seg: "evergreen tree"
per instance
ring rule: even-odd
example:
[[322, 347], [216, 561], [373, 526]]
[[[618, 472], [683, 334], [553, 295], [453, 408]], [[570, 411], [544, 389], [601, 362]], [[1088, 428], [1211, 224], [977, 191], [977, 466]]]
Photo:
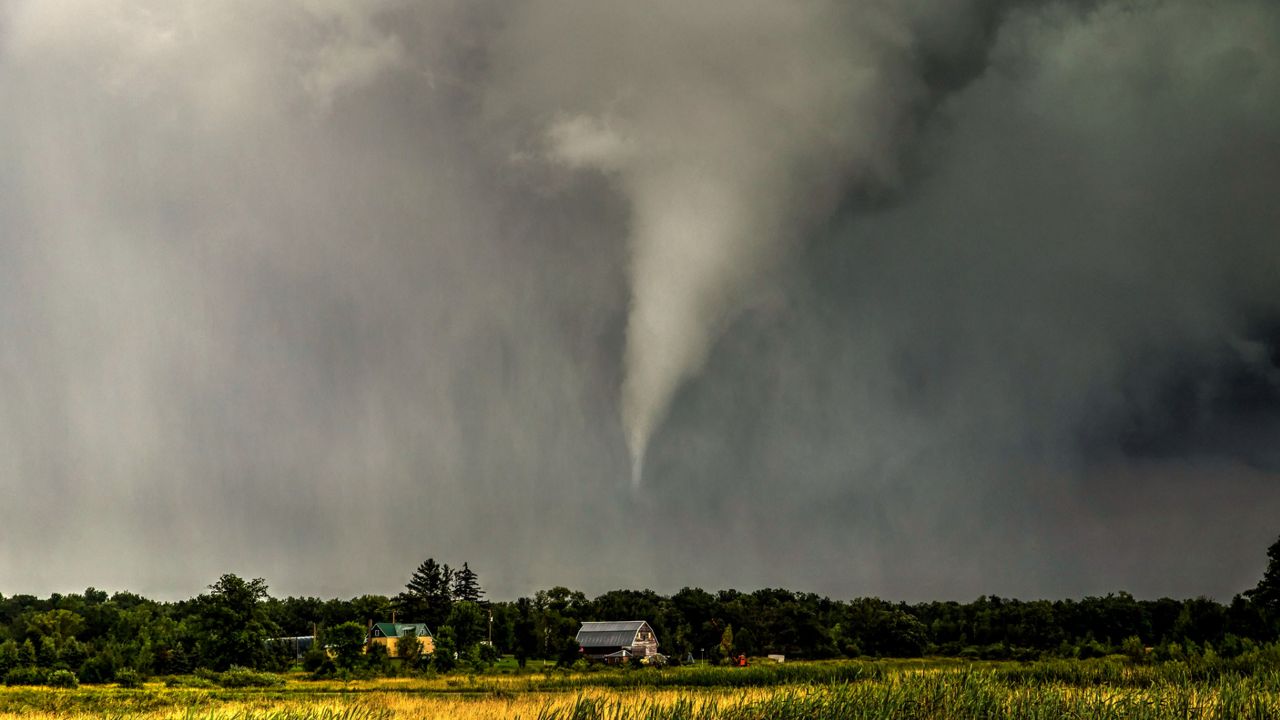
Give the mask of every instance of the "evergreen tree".
[[452, 597], [455, 602], [463, 601], [475, 603], [479, 603], [484, 593], [478, 582], [478, 576], [475, 572], [470, 570], [468, 563], [464, 562], [463, 568], [455, 572], [453, 578]]
[[439, 564], [432, 558], [428, 558], [415, 570], [406, 586], [406, 591], [396, 598], [396, 604], [406, 622], [424, 622], [431, 628], [437, 628], [445, 622], [451, 610], [454, 572], [448, 566]]

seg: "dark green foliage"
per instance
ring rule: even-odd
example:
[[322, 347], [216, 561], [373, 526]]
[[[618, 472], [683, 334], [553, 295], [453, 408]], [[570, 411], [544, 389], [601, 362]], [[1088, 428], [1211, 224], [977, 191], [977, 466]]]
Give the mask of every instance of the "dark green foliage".
[[446, 673], [454, 669], [457, 664], [457, 648], [452, 631], [448, 626], [443, 626], [435, 638], [435, 648], [431, 660], [432, 668], [438, 672]]
[[397, 597], [395, 602], [404, 620], [414, 622], [425, 622], [429, 628], [436, 628], [445, 622], [452, 608], [454, 575], [448, 565], [440, 565], [432, 558], [428, 558], [413, 572], [404, 592]]
[[461, 601], [454, 604], [446, 624], [451, 630], [458, 648], [467, 648], [486, 638], [487, 626], [487, 613], [475, 603], [467, 601]]
[[325, 643], [331, 645], [337, 656], [335, 660], [338, 667], [348, 669], [354, 668], [360, 660], [363, 653], [366, 636], [366, 630], [364, 626], [354, 622], [347, 622], [327, 630], [324, 636]]
[[37, 659], [37, 655], [35, 647], [30, 638], [27, 638], [18, 648], [18, 665], [23, 666], [31, 666], [36, 665]]
[[363, 655], [356, 664], [362, 672], [386, 675], [392, 674], [395, 669], [387, 647], [380, 644], [370, 644]]
[[63, 688], [74, 688], [80, 685], [74, 673], [68, 670], [60, 670], [52, 670], [48, 675], [46, 680], [46, 684], [52, 687]]
[[315, 646], [305, 653], [302, 660], [302, 666], [305, 671], [317, 675], [322, 675], [329, 674], [334, 668], [334, 664], [325, 651], [320, 646]]
[[414, 629], [408, 629], [397, 641], [397, 655], [404, 668], [411, 670], [417, 669], [422, 659], [422, 645]]
[[462, 568], [454, 573], [452, 589], [452, 599], [456, 602], [463, 602], [480, 603], [484, 592], [478, 581], [478, 575], [470, 569], [468, 563], [464, 562]]
[[1147, 653], [1146, 648], [1141, 639], [1136, 636], [1131, 636], [1123, 641], [1120, 648], [1121, 652], [1133, 663], [1145, 663], [1147, 660]]
[[223, 672], [215, 675], [212, 679], [214, 683], [225, 688], [264, 687], [272, 687], [284, 684], [284, 679], [272, 673], [264, 673], [241, 667], [233, 667]]
[[17, 643], [11, 639], [0, 642], [0, 677], [3, 677], [10, 670], [19, 665], [19, 656]]
[[32, 666], [24, 666], [11, 669], [4, 677], [4, 683], [9, 686], [24, 685], [44, 685], [47, 678], [47, 672], [43, 669]]
[[232, 574], [225, 574], [209, 588], [211, 592], [195, 599], [198, 649], [201, 664], [216, 670], [224, 670], [233, 666], [256, 668], [268, 666], [270, 653], [266, 640], [278, 634], [278, 628], [269, 620], [264, 602], [267, 598], [267, 585], [262, 578], [246, 581]]
[[116, 673], [116, 682], [121, 688], [132, 689], [136, 689], [142, 687], [144, 682], [143, 676], [135, 670], [129, 668], [125, 668]]
[[89, 684], [96, 684], [113, 682], [116, 678], [118, 662], [114, 654], [109, 652], [101, 652], [87, 659], [82, 665], [79, 671], [79, 679], [83, 682]]
[[491, 666], [499, 661], [500, 654], [497, 648], [492, 645], [480, 643], [476, 646], [478, 655], [481, 661]]
[[1268, 563], [1263, 576], [1255, 588], [1245, 593], [1246, 597], [1263, 612], [1266, 617], [1273, 623], [1280, 623], [1280, 538], [1278, 538], [1267, 550]]
[[529, 658], [537, 656], [540, 650], [540, 643], [538, 637], [533, 605], [529, 598], [520, 598], [515, 605], [515, 617], [513, 625], [514, 644], [512, 650], [520, 667], [523, 668]]

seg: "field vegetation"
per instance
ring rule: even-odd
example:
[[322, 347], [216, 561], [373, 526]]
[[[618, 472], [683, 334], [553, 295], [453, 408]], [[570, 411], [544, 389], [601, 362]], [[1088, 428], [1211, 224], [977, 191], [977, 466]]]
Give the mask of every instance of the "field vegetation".
[[1248, 667], [1238, 662], [1141, 664], [1119, 656], [1088, 660], [965, 662], [951, 660], [810, 662], [780, 665], [760, 664], [745, 669], [721, 667], [620, 669], [586, 672], [564, 670], [318, 681], [296, 672], [270, 682], [228, 688], [196, 675], [149, 682], [135, 689], [110, 686], [59, 688], [14, 686], [0, 690], [0, 718], [107, 718], [122, 720], [391, 720], [397, 718], [537, 718], [541, 720], [628, 720], [646, 718], [833, 718], [918, 718], [944, 720], [1071, 718], [1131, 718], [1135, 720], [1186, 718], [1259, 720], [1280, 717], [1280, 671], [1270, 654], [1259, 654]]

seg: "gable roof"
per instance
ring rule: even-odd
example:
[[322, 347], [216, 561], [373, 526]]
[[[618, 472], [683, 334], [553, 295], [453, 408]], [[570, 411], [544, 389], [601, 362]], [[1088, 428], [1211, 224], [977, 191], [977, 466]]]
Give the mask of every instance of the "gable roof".
[[425, 624], [417, 623], [376, 623], [373, 628], [372, 636], [377, 637], [393, 637], [397, 638], [402, 637], [407, 631], [413, 630], [418, 637], [433, 637]]
[[576, 640], [579, 645], [585, 647], [629, 646], [635, 641], [636, 634], [643, 628], [648, 627], [647, 621], [612, 621], [610, 622], [583, 622], [581, 627], [576, 636]]

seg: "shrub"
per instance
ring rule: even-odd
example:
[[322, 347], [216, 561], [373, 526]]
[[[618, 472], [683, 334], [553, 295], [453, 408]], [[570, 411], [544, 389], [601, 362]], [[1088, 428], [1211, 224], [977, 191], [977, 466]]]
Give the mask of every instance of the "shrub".
[[39, 668], [30, 666], [12, 668], [5, 676], [4, 681], [5, 685], [9, 686], [22, 685], [43, 685], [46, 681], [46, 675], [45, 671]]
[[113, 657], [105, 652], [91, 656], [82, 663], [79, 673], [79, 680], [84, 683], [94, 684], [111, 682], [115, 679], [117, 668]]
[[208, 679], [196, 676], [170, 676], [165, 679], [165, 686], [171, 688], [209, 688], [216, 687], [214, 683]]
[[319, 647], [313, 647], [304, 654], [302, 661], [302, 666], [305, 671], [312, 673], [317, 673], [327, 666], [331, 669], [333, 664], [325, 650]]
[[80, 685], [74, 673], [68, 670], [54, 670], [47, 676], [46, 683], [49, 687], [66, 688], [75, 688]]
[[[393, 665], [387, 647], [376, 643], [368, 646], [367, 651], [362, 655], [363, 661], [358, 665], [363, 665], [363, 670], [377, 674], [390, 675], [393, 669]], [[351, 670], [359, 672], [361, 668], [356, 665], [350, 665]], [[414, 645], [420, 647], [415, 638]]]
[[1091, 637], [1079, 645], [1078, 656], [1080, 659], [1101, 658], [1107, 656], [1109, 649]]
[[497, 663], [501, 657], [497, 648], [490, 644], [482, 644], [479, 645], [479, 653], [481, 660], [491, 665]]
[[130, 668], [125, 668], [116, 673], [116, 681], [121, 688], [135, 689], [143, 686], [144, 679], [140, 673]]
[[1132, 662], [1136, 664], [1145, 662], [1147, 658], [1147, 654], [1145, 646], [1141, 639], [1136, 636], [1130, 636], [1123, 641], [1121, 645], [1121, 652]]
[[260, 673], [247, 668], [235, 666], [220, 674], [214, 682], [224, 688], [263, 687], [271, 687], [284, 684], [283, 679], [272, 673]]

